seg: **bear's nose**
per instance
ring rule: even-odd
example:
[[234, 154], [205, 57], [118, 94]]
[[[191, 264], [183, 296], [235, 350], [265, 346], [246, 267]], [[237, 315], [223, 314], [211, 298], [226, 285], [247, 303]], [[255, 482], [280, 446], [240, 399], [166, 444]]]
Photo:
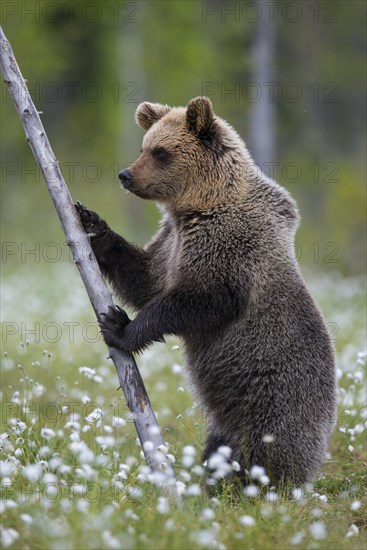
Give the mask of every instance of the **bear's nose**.
[[119, 174], [119, 178], [124, 187], [128, 187], [131, 182], [133, 178], [132, 173], [127, 169], [123, 169]]

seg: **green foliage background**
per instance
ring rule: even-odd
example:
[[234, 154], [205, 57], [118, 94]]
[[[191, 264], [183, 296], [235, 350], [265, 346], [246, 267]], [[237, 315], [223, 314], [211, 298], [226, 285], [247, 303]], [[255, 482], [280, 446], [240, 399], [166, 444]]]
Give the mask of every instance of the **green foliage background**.
[[[253, 104], [249, 99], [252, 76], [252, 51], [256, 29], [254, 2], [155, 1], [119, 2], [104, 0], [72, 2], [44, 2], [2, 2], [3, 28], [12, 45], [19, 64], [42, 116], [43, 122], [72, 194], [105, 217], [116, 230], [139, 243], [145, 242], [154, 231], [159, 217], [155, 206], [119, 191], [117, 172], [138, 156], [143, 132], [134, 124], [133, 115], [138, 102], [146, 100], [184, 106], [190, 98], [208, 92], [217, 113], [234, 125], [251, 148], [249, 114]], [[365, 139], [364, 129], [366, 88], [364, 23], [365, 2], [351, 0], [330, 2], [275, 2], [274, 96], [276, 157], [275, 178], [289, 189], [299, 204], [303, 220], [297, 238], [300, 261], [307, 264], [323, 263], [326, 270], [339, 269], [350, 275], [364, 271]], [[42, 179], [37, 170], [15, 110], [3, 84], [1, 101], [2, 205], [2, 241], [20, 243], [31, 249], [52, 242], [63, 243], [64, 239]], [[290, 100], [294, 93], [293, 82], [302, 95], [296, 102]], [[22, 259], [16, 254], [6, 266], [12, 268]], [[297, 179], [292, 164], [297, 163], [300, 171]], [[260, 82], [262, 93], [268, 93], [267, 87]]]

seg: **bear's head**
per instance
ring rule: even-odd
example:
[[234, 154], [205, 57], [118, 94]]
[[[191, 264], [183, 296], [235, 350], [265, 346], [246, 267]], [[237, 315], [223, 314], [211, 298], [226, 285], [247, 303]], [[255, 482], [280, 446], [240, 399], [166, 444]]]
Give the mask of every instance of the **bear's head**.
[[186, 107], [172, 108], [166, 105], [145, 102], [140, 104], [136, 111], [136, 120], [139, 126], [146, 130], [140, 156], [129, 168], [120, 172], [120, 178], [125, 188], [142, 198], [155, 200], [178, 209], [205, 209], [227, 200], [232, 195], [241, 191], [241, 167], [250, 161], [246, 147], [234, 129], [223, 120], [214, 115], [212, 105], [207, 97], [198, 97], [191, 100]]

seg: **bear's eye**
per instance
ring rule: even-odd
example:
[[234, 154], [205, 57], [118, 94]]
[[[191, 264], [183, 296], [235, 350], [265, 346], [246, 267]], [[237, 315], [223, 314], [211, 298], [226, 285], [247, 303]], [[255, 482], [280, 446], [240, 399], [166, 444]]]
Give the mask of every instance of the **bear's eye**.
[[168, 154], [166, 150], [163, 148], [158, 148], [153, 151], [153, 157], [158, 160], [162, 160], [166, 159]]

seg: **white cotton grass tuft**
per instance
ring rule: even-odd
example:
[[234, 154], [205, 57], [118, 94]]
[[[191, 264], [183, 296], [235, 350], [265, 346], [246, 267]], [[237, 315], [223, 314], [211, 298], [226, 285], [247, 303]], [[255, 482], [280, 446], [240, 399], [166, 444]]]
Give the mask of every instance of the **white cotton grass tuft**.
[[55, 438], [56, 433], [55, 431], [49, 428], [42, 428], [41, 431], [41, 435], [43, 438], [48, 440], [53, 438], [54, 436]]
[[244, 516], [240, 516], [239, 521], [243, 527], [253, 527], [256, 523], [255, 519], [252, 516], [248, 515], [242, 515]]
[[29, 481], [34, 483], [38, 481], [40, 478], [42, 474], [42, 467], [41, 465], [37, 463], [38, 464], [30, 464], [23, 467], [23, 474], [25, 478]]
[[315, 539], [317, 540], [321, 540], [326, 538], [327, 534], [325, 523], [321, 521], [317, 521], [317, 522], [312, 523], [309, 528], [311, 536]]
[[186, 488], [185, 495], [188, 496], [200, 496], [201, 494], [201, 489], [199, 485], [200, 484], [193, 484]]
[[215, 517], [215, 513], [213, 509], [208, 507], [202, 509], [199, 518], [201, 522], [212, 521]]
[[170, 509], [169, 505], [168, 498], [161, 496], [159, 497], [158, 498], [157, 510], [160, 514], [164, 515], [169, 513]]
[[292, 545], [297, 545], [301, 544], [305, 536], [305, 532], [303, 531], [298, 531], [298, 532], [294, 534], [290, 541]]
[[219, 446], [217, 450], [219, 454], [223, 456], [224, 458], [228, 459], [230, 458], [232, 454], [232, 450], [231, 447], [227, 446]]
[[258, 486], [250, 484], [244, 488], [244, 494], [249, 497], [252, 498], [254, 498], [258, 496], [259, 492]]
[[360, 501], [356, 500], [354, 501], [353, 501], [350, 507], [351, 510], [353, 511], [357, 511], [361, 508], [362, 504]]
[[351, 524], [345, 536], [347, 538], [353, 537], [358, 535], [359, 533], [359, 529], [355, 524]]
[[13, 474], [16, 470], [17, 469], [15, 464], [9, 461], [0, 460], [0, 476], [3, 477], [7, 477]]
[[154, 450], [154, 445], [152, 441], [145, 441], [143, 444], [143, 448], [145, 452], [150, 452]]
[[0, 538], [1, 546], [5, 548], [7, 548], [13, 544], [19, 537], [19, 534], [15, 529], [11, 528], [6, 528], [2, 526], [0, 526]]
[[97, 407], [90, 413], [85, 417], [85, 420], [89, 423], [94, 424], [98, 427], [100, 427], [103, 416], [103, 410], [99, 407]]
[[262, 466], [254, 465], [253, 465], [250, 470], [249, 473], [250, 477], [256, 480], [261, 478], [259, 477], [265, 476], [265, 470]]
[[300, 502], [301, 501], [304, 499], [304, 492], [302, 488], [295, 488], [293, 489], [292, 490], [292, 496], [293, 500]]
[[196, 449], [193, 446], [189, 445], [183, 448], [183, 454], [181, 462], [184, 468], [189, 468], [193, 466], [195, 462]]
[[273, 503], [277, 502], [279, 498], [277, 494], [273, 491], [268, 491], [265, 496], [266, 500]]

